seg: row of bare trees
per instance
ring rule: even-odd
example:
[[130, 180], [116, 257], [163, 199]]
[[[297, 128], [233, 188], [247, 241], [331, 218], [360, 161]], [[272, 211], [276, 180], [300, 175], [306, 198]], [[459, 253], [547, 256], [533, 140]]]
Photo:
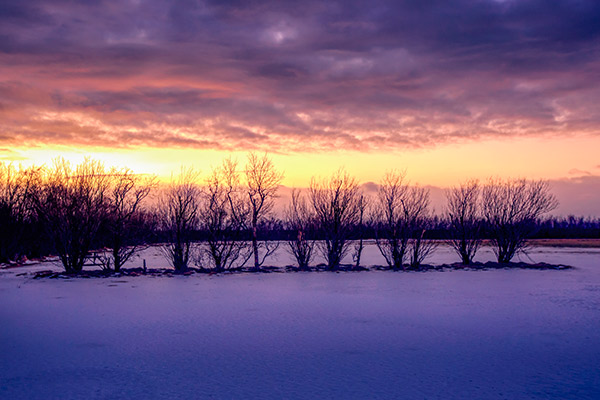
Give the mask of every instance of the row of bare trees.
[[[199, 179], [199, 174], [191, 170], [184, 170], [163, 192], [160, 198], [158, 213], [162, 229], [169, 235], [166, 250], [167, 257], [176, 271], [185, 271], [192, 261], [200, 267], [220, 271], [241, 267], [253, 257], [253, 268], [257, 271], [277, 248], [280, 242], [269, 240], [261, 236], [264, 227], [268, 225], [276, 194], [283, 176], [282, 172], [277, 171], [267, 155], [260, 156], [251, 152], [243, 171], [238, 170], [237, 162], [230, 159], [225, 160], [222, 165], [214, 168], [204, 184]], [[195, 246], [194, 233], [200, 230], [206, 234], [206, 240]]]
[[[377, 247], [391, 269], [418, 268], [440, 243], [426, 238], [425, 233], [432, 228], [432, 215], [429, 189], [408, 184], [403, 172], [389, 171], [380, 183], [377, 195], [371, 198], [361, 191], [358, 181], [343, 170], [339, 170], [330, 177], [312, 180], [307, 192], [292, 190], [291, 200], [284, 213], [284, 227], [291, 234], [287, 242], [288, 251], [295, 259], [299, 269], [308, 269], [317, 251], [324, 258], [327, 269], [334, 270], [339, 268], [345, 256], [351, 253], [354, 268], [360, 268], [365, 235], [364, 231], [366, 224], [372, 229]], [[282, 175], [276, 171], [268, 158], [251, 155], [245, 171], [246, 185], [240, 185], [235, 163], [229, 160], [214, 171], [206, 185], [205, 199], [199, 202], [200, 216], [197, 226], [208, 234], [200, 259], [217, 271], [243, 265], [250, 257], [254, 256], [254, 268], [259, 269], [280, 243], [260, 238], [259, 227], [267, 221]], [[447, 191], [446, 217], [452, 234], [449, 240], [464, 264], [471, 264], [484, 238], [490, 238], [499, 263], [508, 263], [517, 253], [526, 250], [527, 240], [541, 215], [554, 209], [558, 205], [546, 181], [492, 179], [483, 185], [472, 181]], [[250, 231], [251, 250], [247, 248], [244, 231]]]
[[542, 215], [551, 211], [559, 205], [556, 199], [551, 193], [548, 181], [533, 181], [522, 179], [504, 180], [492, 179], [482, 186], [478, 181], [471, 181], [447, 191], [447, 216], [450, 223], [452, 246], [461, 258], [462, 263], [467, 265], [471, 263], [484, 238], [489, 238], [499, 263], [507, 263], [519, 252], [524, 251], [527, 247], [527, 240], [536, 228], [536, 222]]
[[[151, 219], [140, 207], [155, 183], [154, 178], [144, 178], [127, 169], [107, 169], [99, 161], [87, 160], [75, 167], [63, 159], [58, 159], [49, 167], [36, 167], [17, 169], [10, 165], [0, 165], [0, 208], [2, 212], [0, 219], [2, 225], [0, 243], [2, 254], [0, 261], [7, 261], [18, 257], [22, 250], [23, 235], [27, 228], [38, 227], [37, 240], [46, 240], [51, 243], [50, 249], [58, 255], [66, 271], [73, 274], [81, 271], [95, 246], [102, 243], [110, 247], [110, 252], [102, 253], [97, 260], [104, 268], [118, 270], [135, 252], [140, 243], [144, 241], [144, 232], [151, 231]], [[148, 226], [146, 230], [139, 227]]]
[[[205, 180], [194, 169], [184, 169], [165, 186], [159, 187], [155, 178], [137, 175], [127, 169], [108, 169], [98, 161], [88, 160], [76, 166], [59, 159], [50, 167], [19, 169], [0, 163], [0, 261], [14, 259], [19, 253], [19, 244], [26, 240], [27, 230], [40, 229], [48, 239], [67, 272], [76, 273], [82, 270], [94, 249], [105, 249], [94, 253], [96, 261], [106, 269], [118, 271], [154, 234], [164, 242], [164, 253], [174, 269], [181, 272], [194, 265], [200, 268], [221, 271], [237, 268], [252, 260], [253, 269], [260, 269], [281, 243], [269, 235], [279, 223], [289, 237], [284, 243], [300, 269], [308, 269], [317, 253], [323, 257], [327, 270], [339, 269], [345, 257], [351, 255], [353, 268], [360, 269], [365, 237], [372, 237], [388, 266], [393, 269], [418, 268], [440, 242], [428, 239], [427, 232], [433, 228], [429, 189], [409, 184], [404, 172], [390, 171], [385, 174], [375, 195], [370, 196], [363, 192], [357, 179], [341, 169], [329, 177], [313, 178], [307, 191], [294, 190], [281, 220], [275, 219], [273, 212], [277, 191], [283, 178], [268, 156], [250, 153], [244, 167], [239, 169], [237, 161], [228, 159], [212, 170]], [[449, 240], [464, 264], [471, 264], [485, 237], [491, 241], [499, 262], [506, 263], [526, 247], [528, 238], [541, 215], [554, 209], [557, 203], [545, 181], [491, 179], [483, 185], [474, 180], [448, 190], [445, 217], [451, 232]]]
[[[404, 174], [394, 171], [388, 172], [381, 183], [376, 197], [372, 199], [362, 192], [356, 179], [350, 176], [344, 170], [340, 170], [330, 177], [318, 180], [312, 179], [308, 192], [308, 200], [302, 197], [298, 191], [293, 191], [291, 203], [286, 212], [286, 222], [288, 229], [298, 233], [293, 236], [288, 245], [300, 268], [308, 268], [315, 245], [326, 261], [327, 269], [334, 270], [339, 268], [343, 258], [351, 251], [354, 269], [360, 268], [361, 257], [364, 246], [364, 229], [366, 224], [374, 228], [376, 244], [389, 267], [395, 269], [404, 268], [407, 262], [412, 268], [417, 268], [438, 243], [424, 239], [424, 233], [428, 229], [429, 213], [429, 191], [423, 188], [408, 185], [404, 179]], [[317, 237], [322, 240], [316, 242]]]

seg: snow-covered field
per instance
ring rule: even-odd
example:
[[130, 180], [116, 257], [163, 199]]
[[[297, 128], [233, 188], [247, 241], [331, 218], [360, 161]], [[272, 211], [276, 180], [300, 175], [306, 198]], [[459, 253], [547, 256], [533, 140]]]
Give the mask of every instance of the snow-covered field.
[[[600, 399], [600, 249], [536, 248], [529, 254], [533, 261], [570, 264], [577, 268], [563, 271], [509, 270], [426, 272], [292, 273], [175, 276], [171, 278], [150, 276], [97, 279], [34, 279], [16, 274], [50, 268], [48, 263], [0, 271], [0, 399], [132, 398], [299, 399], [333, 398], [348, 399], [529, 399]], [[156, 248], [143, 252], [149, 268], [166, 266]], [[456, 258], [448, 248], [440, 248], [429, 263], [455, 262]], [[381, 264], [375, 248], [367, 248], [366, 264]], [[291, 262], [280, 251], [279, 265]], [[480, 260], [490, 259], [491, 253], [485, 248]], [[131, 266], [142, 265], [139, 257]]]

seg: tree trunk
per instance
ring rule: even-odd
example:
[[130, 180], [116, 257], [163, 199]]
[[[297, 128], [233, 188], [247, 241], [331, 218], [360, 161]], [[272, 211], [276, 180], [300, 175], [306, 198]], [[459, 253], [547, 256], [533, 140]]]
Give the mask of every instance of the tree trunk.
[[257, 230], [256, 223], [257, 222], [253, 221], [252, 234], [252, 243], [254, 258], [254, 270], [258, 270], [260, 266], [259, 259], [259, 251], [258, 247]]

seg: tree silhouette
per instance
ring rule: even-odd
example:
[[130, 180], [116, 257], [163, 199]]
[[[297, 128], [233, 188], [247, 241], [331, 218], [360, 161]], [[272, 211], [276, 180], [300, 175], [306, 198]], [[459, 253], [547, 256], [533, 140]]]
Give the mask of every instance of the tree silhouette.
[[429, 190], [422, 188], [408, 185], [405, 181], [405, 174], [392, 170], [385, 174], [380, 184], [375, 211], [376, 243], [382, 255], [391, 269], [403, 269], [406, 258], [412, 268], [417, 268], [436, 246], [435, 242], [425, 239], [424, 234], [429, 226]]
[[558, 201], [550, 192], [549, 182], [543, 180], [533, 181], [522, 179], [511, 179], [505, 180], [491, 179], [482, 189], [482, 208], [496, 256], [499, 263], [508, 263], [517, 253], [525, 250], [527, 246], [527, 239], [534, 230], [536, 221], [543, 214], [553, 210], [558, 206]]
[[357, 224], [360, 212], [359, 205], [360, 195], [357, 180], [341, 169], [328, 178], [318, 180], [312, 179], [309, 190], [311, 202], [314, 210], [319, 231], [323, 237], [323, 241], [319, 243], [319, 249], [326, 260], [328, 269], [333, 270], [338, 269], [343, 258], [347, 252], [353, 227]]
[[461, 262], [465, 265], [471, 264], [476, 253], [482, 241], [480, 215], [481, 217], [480, 202], [480, 187], [478, 181], [474, 180], [447, 190], [446, 193], [447, 202], [446, 215], [448, 219], [452, 247], [461, 258]]
[[112, 170], [111, 172], [109, 189], [106, 194], [107, 214], [105, 219], [106, 243], [110, 250], [107, 257], [102, 258], [103, 265], [107, 269], [114, 268], [114, 272], [119, 272], [121, 268], [137, 251], [145, 233], [148, 229], [149, 218], [141, 208], [144, 201], [156, 185], [156, 177], [146, 177], [134, 174], [130, 169]]
[[226, 160], [221, 167], [213, 169], [212, 174], [207, 180], [202, 202], [200, 207], [201, 211], [200, 216], [201, 228], [207, 233], [207, 238], [201, 253], [200, 263], [204, 265], [206, 263], [217, 272], [242, 266], [248, 261], [252, 254], [251, 250], [244, 239], [244, 231], [249, 212], [240, 190], [235, 163], [231, 160]]
[[315, 244], [314, 234], [315, 226], [315, 214], [310, 210], [306, 200], [298, 189], [293, 189], [291, 196], [291, 201], [285, 211], [285, 225], [287, 229], [291, 231], [293, 236], [287, 241], [289, 252], [293, 255], [297, 262], [299, 269], [304, 270], [308, 270], [313, 256], [313, 252]]
[[101, 162], [88, 159], [74, 168], [65, 160], [60, 158], [55, 160], [51, 169], [47, 170], [45, 178], [41, 186], [40, 194], [36, 198], [36, 207], [38, 214], [43, 221], [46, 232], [51, 239], [55, 249], [67, 273], [76, 273], [81, 272], [94, 240], [107, 213], [106, 193], [109, 187], [109, 176]]
[[168, 241], [163, 247], [164, 253], [176, 272], [182, 272], [188, 269], [192, 250], [193, 236], [199, 225], [198, 207], [201, 191], [198, 182], [199, 173], [191, 169], [182, 168], [180, 174], [176, 179], [172, 178], [170, 183], [161, 195], [159, 203], [159, 215], [161, 228], [167, 236]]
[[36, 167], [25, 169], [21, 168], [17, 169], [11, 164], [0, 163], [0, 262], [6, 262], [14, 259], [21, 255], [25, 250], [24, 236], [27, 226], [35, 222], [36, 218], [34, 207], [34, 200], [38, 193], [40, 187], [41, 169]]
[[[257, 271], [268, 256], [270, 256], [277, 248], [279, 242], [272, 242], [264, 241], [260, 245], [258, 235], [258, 227], [266, 215], [272, 211], [276, 194], [283, 177], [282, 173], [276, 170], [272, 162], [267, 155], [259, 156], [254, 153], [249, 153], [247, 163], [245, 168], [246, 188], [247, 197], [250, 207], [250, 213], [249, 218], [252, 237], [252, 246], [254, 258], [254, 267]], [[260, 252], [261, 247], [264, 252], [261, 258]]]

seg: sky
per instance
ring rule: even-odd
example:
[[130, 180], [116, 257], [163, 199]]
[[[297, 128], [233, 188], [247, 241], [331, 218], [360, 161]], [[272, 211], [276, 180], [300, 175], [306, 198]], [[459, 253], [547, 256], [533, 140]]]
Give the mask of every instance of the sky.
[[28, 165], [46, 163], [59, 156], [76, 161], [88, 155], [112, 165], [127, 166], [137, 171], [166, 177], [183, 165], [193, 165], [206, 173], [228, 155], [244, 160], [247, 151], [269, 152], [276, 165], [285, 172], [285, 186], [307, 186], [311, 176], [325, 176], [342, 166], [363, 182], [377, 182], [387, 169], [405, 170], [412, 182], [441, 189], [472, 178], [519, 177], [550, 180], [561, 203], [560, 214], [600, 215], [600, 4], [597, 0], [511, 0], [231, 1], [159, 0], [87, 1], [0, 0], [0, 160]]

